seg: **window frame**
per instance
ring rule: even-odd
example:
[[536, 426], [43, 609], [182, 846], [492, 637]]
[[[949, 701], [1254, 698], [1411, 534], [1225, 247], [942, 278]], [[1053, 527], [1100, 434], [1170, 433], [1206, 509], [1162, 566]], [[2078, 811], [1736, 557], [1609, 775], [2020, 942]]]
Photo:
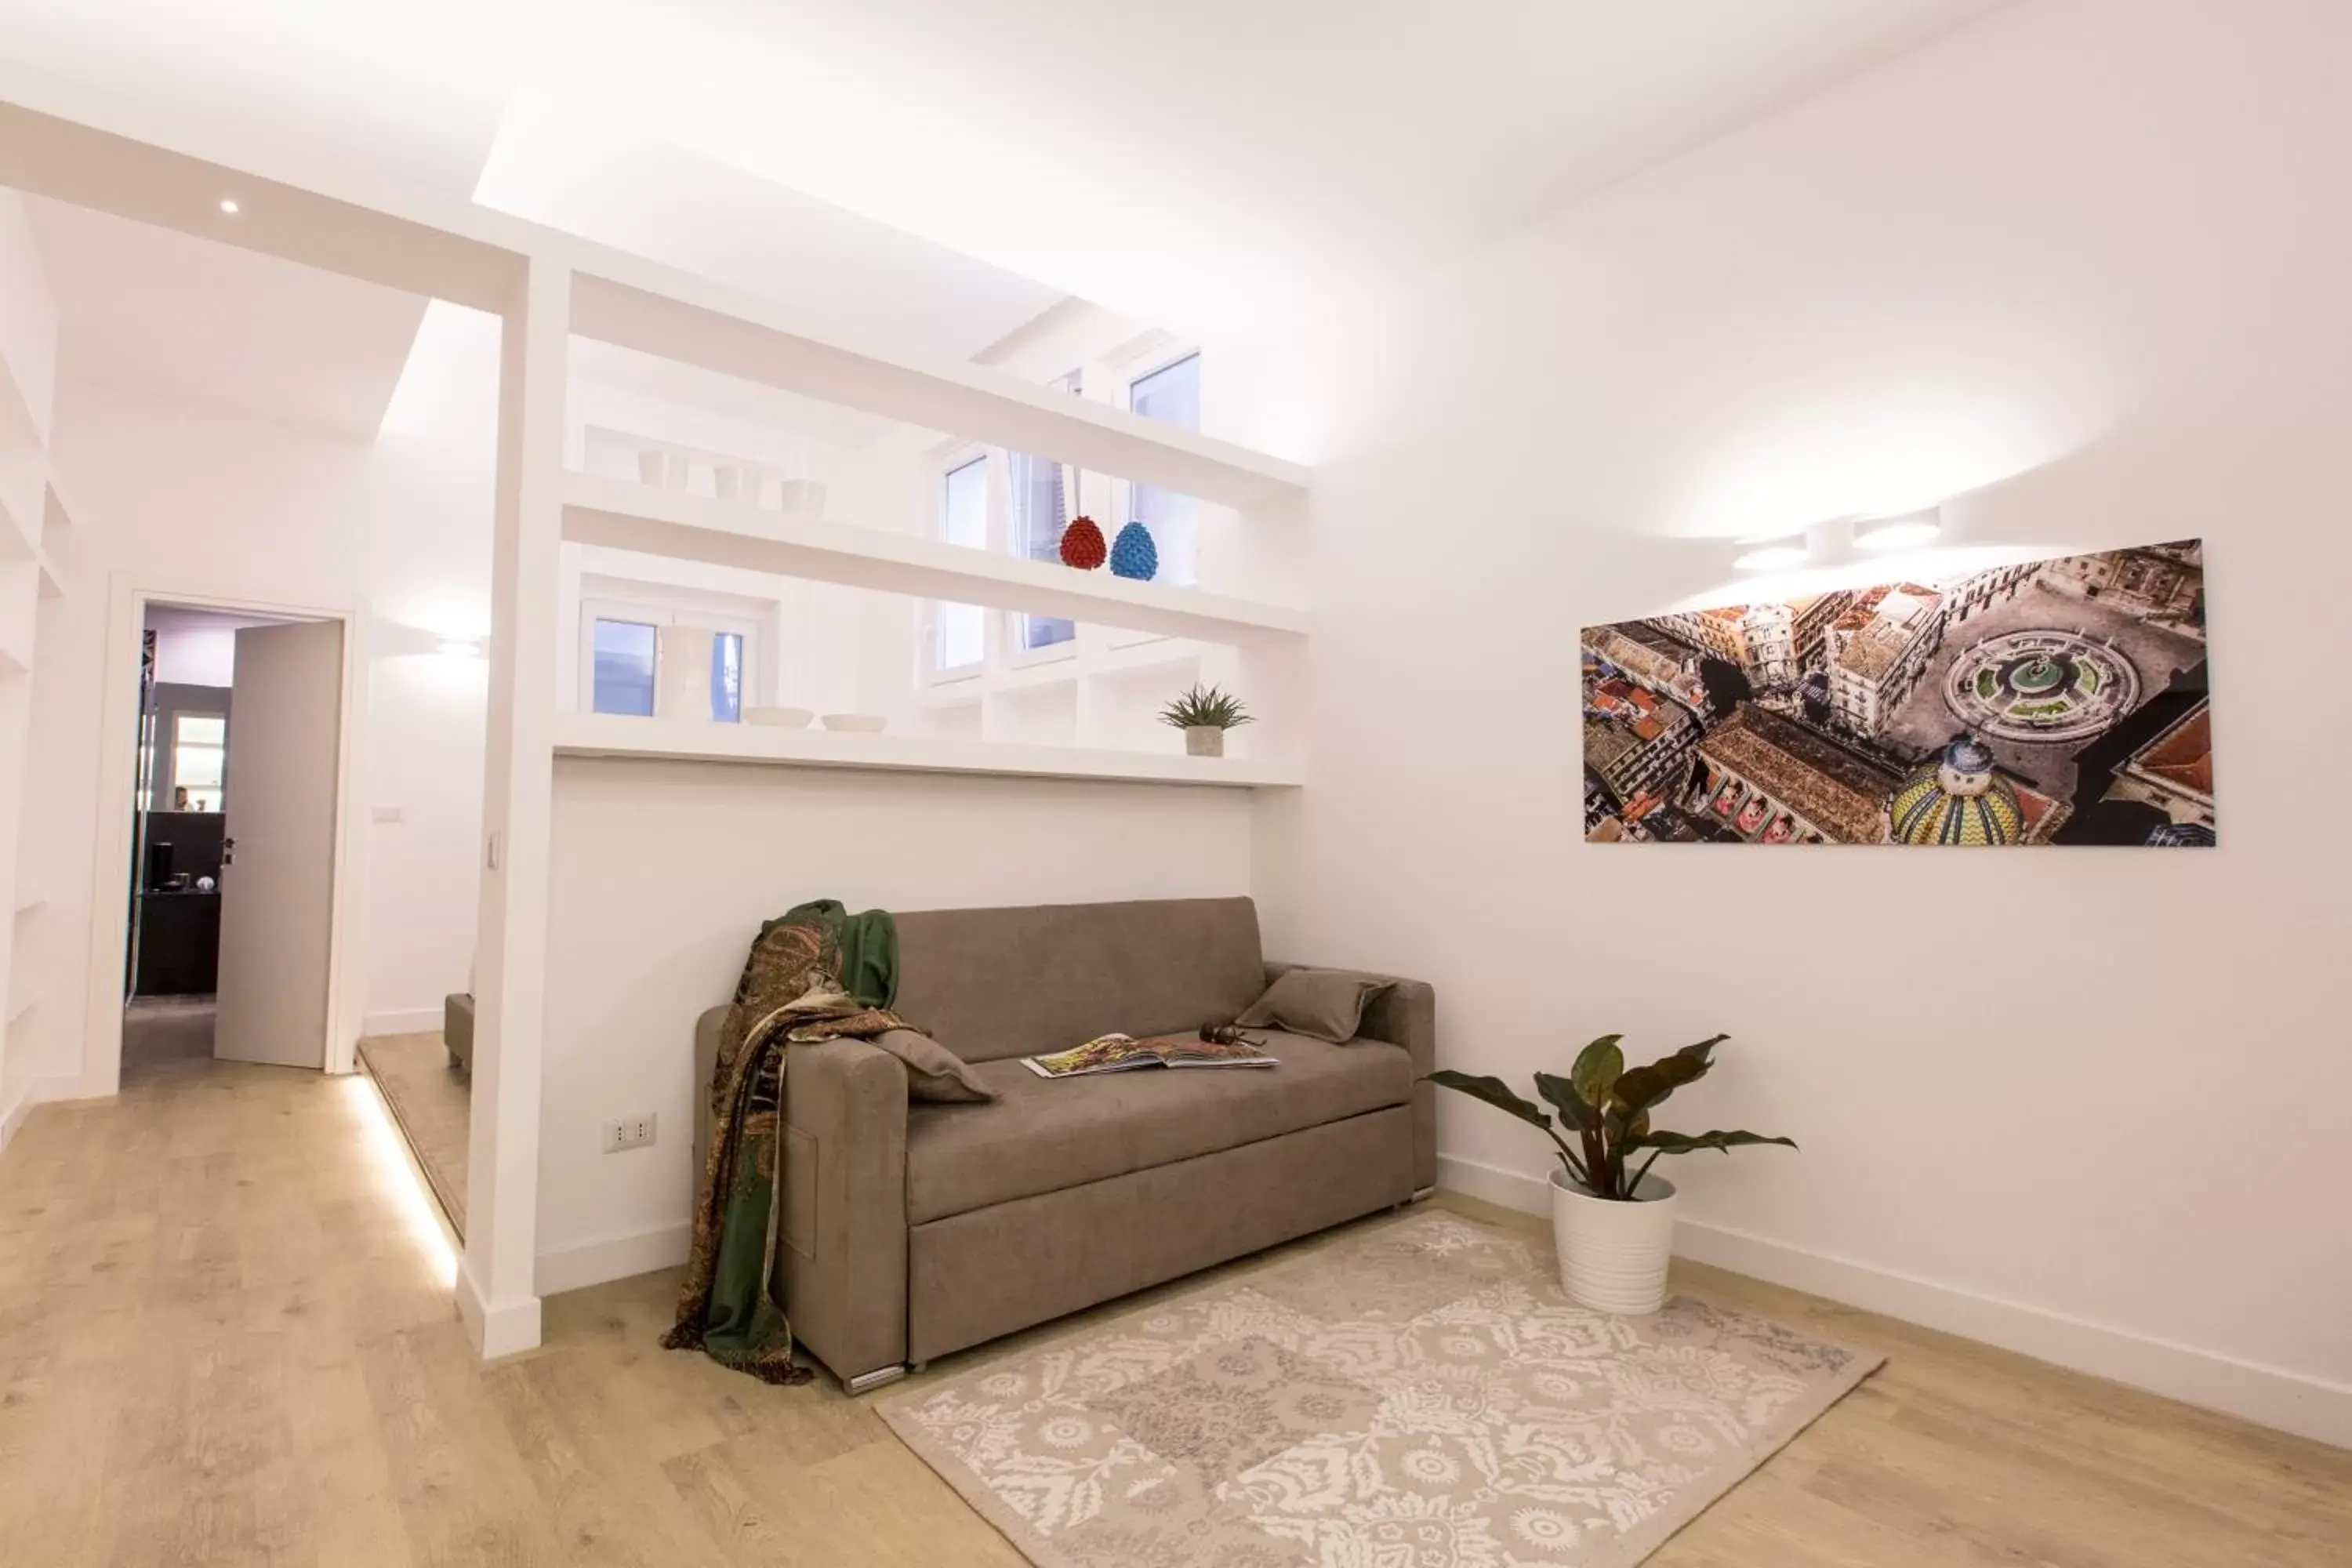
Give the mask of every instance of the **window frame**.
[[[189, 811], [225, 812], [226, 777], [228, 714], [182, 709], [172, 713], [172, 731], [168, 746], [170, 774], [163, 792], [167, 803], [173, 801], [184, 782], [180, 776], [183, 750], [194, 750], [218, 752], [220, 781], [211, 784], [186, 784], [193, 796], [199, 788], [214, 795], [215, 804], [209, 808], [191, 805]], [[191, 720], [215, 722], [221, 726], [221, 739], [214, 742], [182, 741], [182, 727]], [[177, 810], [176, 805], [167, 804], [163, 810]]]
[[[974, 548], [947, 538], [948, 486], [953, 476], [976, 465], [983, 465], [982, 552], [998, 550], [1006, 531], [1001, 526], [998, 491], [1004, 480], [993, 449], [975, 443], [961, 443], [940, 455], [933, 472], [929, 505], [929, 536], [936, 542]], [[978, 658], [950, 666], [941, 663], [942, 636], [940, 610], [950, 602], [927, 598], [921, 602], [919, 618], [919, 671], [923, 686], [933, 687], [977, 679], [986, 674], [994, 663], [1000, 617], [991, 615], [984, 606], [956, 605], [977, 612], [982, 637]]]
[[[1202, 362], [1200, 374], [1205, 374], [1204, 353], [1199, 343], [1161, 343], [1150, 353], [1139, 355], [1118, 368], [1117, 374], [1125, 389], [1121, 405], [1129, 413], [1145, 418], [1133, 407], [1138, 386], [1189, 361]], [[1192, 504], [1191, 552], [1192, 571], [1190, 578], [1181, 582], [1155, 574], [1153, 581], [1173, 588], [1197, 590], [1200, 584], [1200, 500], [1194, 497], [1183, 497]], [[1120, 529], [1129, 521], [1137, 521], [1137, 482], [1124, 478], [1116, 480]], [[1164, 634], [1138, 632], [1121, 628], [1112, 630], [1110, 647], [1125, 647], [1161, 639]], [[1205, 383], [1196, 389], [1196, 398], [1205, 398]], [[1197, 419], [1192, 433], [1200, 433]], [[1108, 536], [1115, 541], [1117, 527]]]
[[[1005, 660], [1009, 668], [1025, 668], [1078, 658], [1086, 626], [1074, 617], [1035, 616], [1024, 611], [1007, 611], [1003, 612]], [[1065, 510], [1063, 529], [1086, 512], [1082, 493], [1084, 472], [1076, 463], [1055, 463], [1060, 471]], [[1018, 559], [1031, 559], [1017, 531], [1017, 508], [1013, 505], [1012, 459], [1017, 456], [1040, 464], [1054, 461], [1042, 456], [1007, 451], [1007, 552]], [[1066, 620], [1071, 627], [1070, 637], [1034, 648], [1028, 645], [1028, 626], [1033, 619]], [[1049, 389], [1083, 399], [1087, 392], [1084, 365], [1075, 367], [1045, 384]], [[1054, 561], [1058, 563], [1058, 538]]]
[[583, 595], [579, 602], [577, 695], [579, 712], [595, 715], [594, 627], [601, 619], [656, 628], [656, 692], [658, 702], [658, 628], [681, 625], [740, 637], [742, 667], [738, 719], [713, 722], [745, 722], [741, 713], [767, 700], [767, 668], [761, 658], [763, 626], [760, 619], [741, 614], [736, 607], [693, 604], [695, 591], [646, 584], [644, 589], [674, 595], [677, 602], [665, 603], [661, 598], [616, 598], [605, 594]]

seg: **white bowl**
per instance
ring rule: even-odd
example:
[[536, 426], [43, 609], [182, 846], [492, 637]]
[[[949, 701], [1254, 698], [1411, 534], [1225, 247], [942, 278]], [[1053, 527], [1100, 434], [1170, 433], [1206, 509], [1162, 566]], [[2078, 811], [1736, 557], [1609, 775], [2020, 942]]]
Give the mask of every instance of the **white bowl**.
[[885, 730], [887, 721], [886, 716], [851, 713], [834, 713], [823, 715], [823, 724], [827, 730], [843, 731], [877, 732]]
[[815, 716], [813, 710], [803, 709], [769, 706], [747, 708], [743, 713], [744, 721], [749, 724], [794, 729], [808, 727]]

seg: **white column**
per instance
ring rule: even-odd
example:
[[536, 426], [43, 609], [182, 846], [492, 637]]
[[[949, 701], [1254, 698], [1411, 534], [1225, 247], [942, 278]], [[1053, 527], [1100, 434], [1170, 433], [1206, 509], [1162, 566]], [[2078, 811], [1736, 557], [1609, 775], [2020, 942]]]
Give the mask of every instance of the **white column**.
[[485, 837], [471, 1110], [466, 1251], [457, 1289], [468, 1336], [485, 1359], [528, 1350], [541, 1342], [540, 1306], [534, 1278], [561, 520], [563, 412], [572, 275], [561, 266], [533, 258], [504, 320], [502, 349], [484, 826]]

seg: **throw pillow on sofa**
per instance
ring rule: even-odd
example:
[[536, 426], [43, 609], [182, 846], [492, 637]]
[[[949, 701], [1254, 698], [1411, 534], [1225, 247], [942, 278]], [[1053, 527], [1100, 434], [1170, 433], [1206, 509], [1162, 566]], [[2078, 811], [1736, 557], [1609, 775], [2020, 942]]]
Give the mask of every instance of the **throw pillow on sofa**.
[[1276, 1027], [1335, 1044], [1343, 1044], [1357, 1037], [1363, 1010], [1372, 999], [1393, 986], [1394, 982], [1344, 971], [1294, 968], [1278, 976], [1266, 992], [1234, 1021], [1239, 1027]]
[[908, 1069], [909, 1101], [942, 1103], [971, 1103], [994, 1100], [999, 1097], [974, 1076], [970, 1067], [937, 1040], [912, 1029], [891, 1029], [875, 1037], [872, 1043], [898, 1057]]

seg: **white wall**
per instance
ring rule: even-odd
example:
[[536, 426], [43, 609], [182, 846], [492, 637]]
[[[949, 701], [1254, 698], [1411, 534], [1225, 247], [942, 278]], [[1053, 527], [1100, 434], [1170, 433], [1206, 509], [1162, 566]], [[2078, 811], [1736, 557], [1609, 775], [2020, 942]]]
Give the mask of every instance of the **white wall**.
[[[79, 974], [88, 967], [96, 823], [114, 805], [98, 788], [98, 725], [106, 702], [135, 703], [136, 693], [104, 690], [103, 656], [110, 580], [121, 573], [143, 587], [257, 604], [362, 611], [371, 665], [354, 800], [368, 851], [352, 873], [364, 879], [362, 1013], [375, 1026], [434, 1027], [443, 995], [465, 986], [476, 916], [485, 666], [432, 652], [436, 637], [487, 626], [489, 479], [486, 447], [416, 439], [361, 442], [86, 384], [68, 384], [58, 393], [54, 454], [77, 503], [75, 595], [43, 606], [44, 666], [36, 691], [27, 869], [53, 900], [41, 920], [41, 963], [53, 973]], [[62, 988], [26, 1019], [38, 1071], [81, 1076], [87, 1002]], [[398, 806], [399, 823], [372, 822], [375, 805]]]
[[[52, 418], [57, 320], [20, 196], [0, 190], [0, 529], [39, 540], [46, 527], [47, 439]], [[37, 886], [24, 876], [21, 850], [32, 735], [33, 675], [21, 667], [0, 669], [0, 895], [5, 895], [10, 924], [0, 931], [0, 1000], [7, 1017], [0, 1026], [0, 1147], [5, 1147], [35, 1097], [25, 1003], [37, 1005], [45, 985], [35, 943], [27, 940], [47, 911], [25, 906], [19, 889]], [[36, 564], [20, 562], [0, 567], [0, 643], [16, 667], [38, 663], [47, 602], [40, 597]]]
[[[1521, 1081], [1605, 1030], [1657, 1051], [1729, 1029], [1720, 1070], [1675, 1105], [1673, 1125], [1756, 1126], [1804, 1146], [1683, 1160], [1685, 1250], [2352, 1444], [2351, 1057], [2336, 978], [2352, 853], [2324, 803], [2352, 761], [2339, 684], [2342, 584], [2352, 575], [2352, 8], [2315, 0], [2214, 6], [2186, 0], [2042, 0], [1866, 76], [1465, 260], [1378, 312], [1363, 339], [1307, 353], [1279, 417], [1318, 421], [1312, 787], [1261, 805], [1259, 882], [1276, 950], [1425, 974], [1439, 989], [1444, 1058]], [[1669, 536], [1749, 532], [1974, 489], [1961, 510], [1990, 537], [2064, 545], [2207, 539], [2223, 847], [2210, 855], [2059, 849], [1984, 855], [1589, 846], [1578, 841], [1577, 626], [1647, 613], [1719, 581], [1719, 555]], [[1535, 1205], [1545, 1152], [1526, 1129], [1465, 1101], [1441, 1121], [1450, 1182]]]
[[[811, 898], [835, 897], [853, 908], [921, 909], [1244, 893], [1250, 889], [1251, 815], [1247, 792], [1182, 787], [593, 761], [560, 761], [556, 772], [539, 1217], [540, 1289], [543, 1294], [667, 1265], [684, 1258], [691, 1196], [692, 1028], [698, 1013], [729, 998], [759, 922]], [[598, 1146], [602, 1121], [649, 1110], [659, 1117], [653, 1148], [605, 1155]]]

